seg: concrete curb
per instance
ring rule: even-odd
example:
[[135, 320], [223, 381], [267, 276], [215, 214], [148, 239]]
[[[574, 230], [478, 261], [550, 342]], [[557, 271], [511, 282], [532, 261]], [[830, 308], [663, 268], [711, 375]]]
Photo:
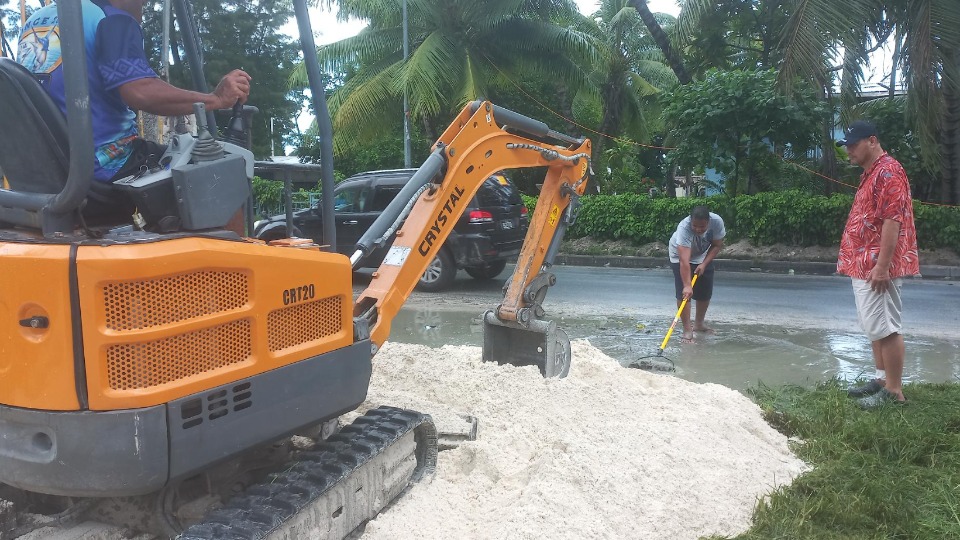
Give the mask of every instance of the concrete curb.
[[[795, 261], [764, 261], [733, 259], [716, 259], [717, 269], [722, 271], [778, 273], [788, 274], [792, 269], [795, 274], [818, 275], [836, 275], [836, 262]], [[592, 255], [575, 255], [557, 254], [554, 263], [560, 265], [635, 268], [668, 268], [668, 263], [665, 257], [651, 257]], [[960, 267], [935, 265], [921, 265], [921, 274], [924, 279], [960, 280]]]

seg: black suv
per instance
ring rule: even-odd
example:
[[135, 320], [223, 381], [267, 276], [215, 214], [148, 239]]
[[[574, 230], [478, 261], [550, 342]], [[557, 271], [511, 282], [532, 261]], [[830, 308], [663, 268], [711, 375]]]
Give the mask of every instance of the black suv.
[[[421, 278], [418, 287], [427, 291], [439, 291], [452, 284], [458, 269], [462, 268], [475, 279], [489, 279], [498, 276], [503, 270], [508, 260], [517, 259], [529, 224], [528, 213], [517, 190], [505, 175], [495, 174], [484, 181], [477, 194], [470, 202], [439, 252]], [[348, 256], [354, 254], [356, 243], [412, 176], [417, 169], [401, 169], [366, 172], [355, 175], [339, 183], [334, 190], [337, 251]], [[293, 214], [293, 236], [310, 238], [321, 244], [322, 236], [321, 208], [317, 206]], [[254, 234], [257, 238], [268, 241], [287, 237], [285, 215], [280, 215], [256, 222]], [[390, 245], [376, 251], [360, 262], [363, 267], [378, 267]]]

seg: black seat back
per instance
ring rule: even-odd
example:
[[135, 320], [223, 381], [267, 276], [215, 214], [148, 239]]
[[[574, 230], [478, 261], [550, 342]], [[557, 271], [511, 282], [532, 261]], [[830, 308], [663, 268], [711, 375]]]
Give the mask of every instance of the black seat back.
[[40, 84], [26, 68], [7, 58], [0, 58], [0, 116], [0, 166], [12, 190], [25, 192], [55, 194], [62, 191], [66, 183], [69, 167], [69, 150], [66, 123], [64, 115]]

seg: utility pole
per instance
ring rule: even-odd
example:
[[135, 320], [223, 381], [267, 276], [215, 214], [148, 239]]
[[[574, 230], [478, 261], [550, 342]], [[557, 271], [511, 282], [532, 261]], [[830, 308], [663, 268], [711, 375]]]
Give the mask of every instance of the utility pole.
[[271, 150], [271, 156], [276, 156], [274, 142], [275, 144], [274, 129], [274, 117], [271, 116], [270, 121], [270, 128]]
[[[407, 89], [404, 81], [403, 109], [404, 147], [404, 168], [412, 168], [411, 157], [411, 148], [409, 118], [410, 117]], [[403, 51], [404, 67], [405, 69], [409, 53], [408, 36], [408, 27], [407, 0], [403, 0], [402, 5]]]

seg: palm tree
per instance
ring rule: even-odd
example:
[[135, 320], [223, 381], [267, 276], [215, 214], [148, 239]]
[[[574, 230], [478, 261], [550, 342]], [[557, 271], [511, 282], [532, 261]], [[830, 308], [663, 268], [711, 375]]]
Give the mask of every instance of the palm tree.
[[[412, 119], [421, 122], [427, 138], [434, 139], [439, 125], [470, 100], [491, 96], [497, 87], [526, 74], [540, 75], [576, 86], [586, 84], [588, 71], [596, 56], [590, 39], [571, 24], [580, 16], [573, 2], [562, 0], [408, 0], [410, 57], [403, 62], [401, 0], [339, 0], [341, 15], [369, 20], [369, 25], [357, 35], [317, 49], [321, 68], [333, 73], [352, 72], [329, 99], [335, 132], [335, 151], [343, 151], [349, 142], [377, 131], [385, 115], [394, 114], [405, 90], [408, 94]], [[305, 71], [301, 65], [291, 78], [294, 84], [305, 85]]]
[[[842, 123], [847, 124], [858, 111], [860, 87], [871, 54], [882, 47], [895, 49], [895, 64], [890, 76], [890, 91], [894, 91], [898, 69], [902, 70], [906, 96], [906, 114], [912, 134], [920, 143], [922, 164], [932, 177], [941, 176], [940, 200], [960, 202], [960, 136], [955, 127], [960, 119], [960, 64], [956, 58], [960, 49], [960, 10], [956, 0], [852, 0], [845, 2], [830, 0], [741, 0], [738, 9], [762, 16], [767, 12], [773, 25], [781, 28], [781, 39], [769, 59], [779, 62], [779, 83], [788, 93], [799, 78], [811, 81], [820, 88], [824, 99], [838, 98]], [[711, 18], [718, 8], [713, 0], [685, 0], [679, 20], [681, 41], [714, 22]], [[822, 148], [832, 148], [834, 119], [831, 113], [825, 120]], [[826, 174], [831, 175], [833, 152], [825, 151], [822, 166]], [[790, 15], [781, 26], [783, 13]]]
[[635, 9], [654, 40], [681, 84], [688, 84], [692, 80], [681, 60], [679, 53], [672, 45], [668, 37], [647, 5], [647, 0], [629, 0], [629, 5]]
[[[955, 85], [947, 85], [944, 89], [944, 114], [941, 126], [941, 139], [943, 162], [943, 170], [941, 171], [942, 185], [941, 191], [945, 193], [949, 192], [952, 180], [954, 204], [960, 203], [960, 89]], [[960, 50], [955, 49], [951, 55], [947, 55], [947, 62], [953, 65], [957, 71], [960, 71]]]
[[829, 60], [843, 58], [841, 96], [844, 118], [848, 118], [852, 101], [848, 96], [857, 92], [870, 53], [893, 36], [904, 41], [898, 60], [903, 69], [906, 89], [906, 114], [921, 149], [921, 162], [927, 170], [943, 177], [942, 202], [960, 202], [960, 178], [957, 174], [960, 152], [957, 142], [956, 121], [960, 115], [957, 98], [960, 93], [960, 64], [957, 60], [957, 52], [960, 48], [960, 11], [955, 0], [852, 0], [840, 3], [829, 0], [793, 0], [793, 15], [786, 26], [782, 44], [784, 61], [781, 67], [780, 81], [787, 90], [797, 76], [816, 80], [827, 86], [831, 84]]
[[[600, 57], [596, 70], [592, 75], [596, 90], [592, 91], [602, 112], [598, 131], [602, 134], [594, 143], [595, 155], [601, 155], [607, 145], [603, 135], [618, 136], [625, 133], [636, 140], [647, 139], [652, 122], [657, 120], [657, 114], [648, 114], [656, 109], [655, 97], [660, 91], [677, 85], [677, 78], [666, 63], [664, 57], [630, 0], [602, 0], [598, 10], [592, 17], [590, 34], [594, 37]], [[675, 20], [670, 15], [656, 14], [657, 25], [671, 27]]]

